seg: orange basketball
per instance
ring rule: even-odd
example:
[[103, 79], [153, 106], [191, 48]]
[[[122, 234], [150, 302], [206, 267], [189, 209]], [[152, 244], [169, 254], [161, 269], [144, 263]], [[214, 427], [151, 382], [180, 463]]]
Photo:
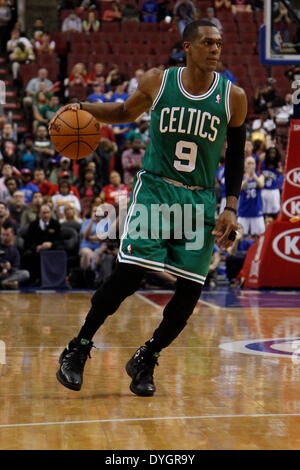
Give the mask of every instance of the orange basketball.
[[50, 132], [50, 137], [53, 145], [57, 152], [66, 157], [77, 160], [77, 159], [81, 159], [91, 154], [97, 147], [100, 141], [100, 124], [89, 112], [82, 110], [66, 110], [57, 117], [51, 127]]

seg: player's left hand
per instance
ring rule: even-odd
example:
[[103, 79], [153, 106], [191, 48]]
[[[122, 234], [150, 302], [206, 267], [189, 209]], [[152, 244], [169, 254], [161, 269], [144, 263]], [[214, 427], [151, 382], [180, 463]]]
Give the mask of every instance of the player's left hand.
[[219, 248], [225, 249], [229, 247], [233, 242], [235, 238], [232, 233], [233, 232], [237, 231], [238, 228], [236, 215], [231, 211], [225, 210], [220, 216], [217, 222], [215, 227], [212, 232], [213, 235], [216, 235], [216, 243], [221, 247]]

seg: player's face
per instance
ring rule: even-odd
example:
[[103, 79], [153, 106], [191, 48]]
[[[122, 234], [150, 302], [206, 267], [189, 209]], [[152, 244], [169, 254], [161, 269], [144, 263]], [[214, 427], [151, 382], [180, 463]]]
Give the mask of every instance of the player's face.
[[187, 59], [187, 63], [192, 62], [195, 66], [208, 71], [213, 71], [216, 69], [218, 61], [219, 60], [222, 46], [222, 39], [220, 34], [217, 28], [207, 26], [198, 28], [199, 33], [196, 37], [192, 42], [184, 42], [184, 49], [186, 53]]

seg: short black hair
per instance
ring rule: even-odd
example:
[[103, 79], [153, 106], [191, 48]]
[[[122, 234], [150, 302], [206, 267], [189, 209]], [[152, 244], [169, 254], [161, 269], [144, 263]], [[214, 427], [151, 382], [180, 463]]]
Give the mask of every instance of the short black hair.
[[2, 228], [6, 230], [7, 229], [11, 228], [15, 234], [15, 229], [13, 224], [12, 221], [8, 220], [10, 219], [5, 219], [5, 220], [2, 225]]
[[183, 42], [188, 41], [193, 41], [195, 37], [198, 33], [198, 28], [204, 26], [212, 27], [216, 28], [216, 25], [211, 22], [208, 20], [199, 20], [192, 22], [186, 26], [183, 32], [183, 37], [182, 35]]

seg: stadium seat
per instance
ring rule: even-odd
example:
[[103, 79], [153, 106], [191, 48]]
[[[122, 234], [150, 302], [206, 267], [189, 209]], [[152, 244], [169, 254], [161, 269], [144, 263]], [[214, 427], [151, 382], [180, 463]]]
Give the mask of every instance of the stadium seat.
[[120, 30], [120, 26], [118, 22], [102, 22], [101, 25], [101, 31], [108, 32], [119, 32]]
[[86, 99], [87, 95], [87, 87], [85, 87], [81, 85], [72, 85], [74, 86], [69, 86], [69, 96], [74, 96], [83, 101]]
[[159, 23], [153, 22], [155, 23], [149, 23], [141, 22], [140, 25], [140, 31], [143, 32], [159, 32]]
[[125, 21], [121, 23], [120, 24], [120, 29], [123, 33], [132, 32], [139, 32], [140, 30], [140, 25], [138, 22], [134, 21]]

